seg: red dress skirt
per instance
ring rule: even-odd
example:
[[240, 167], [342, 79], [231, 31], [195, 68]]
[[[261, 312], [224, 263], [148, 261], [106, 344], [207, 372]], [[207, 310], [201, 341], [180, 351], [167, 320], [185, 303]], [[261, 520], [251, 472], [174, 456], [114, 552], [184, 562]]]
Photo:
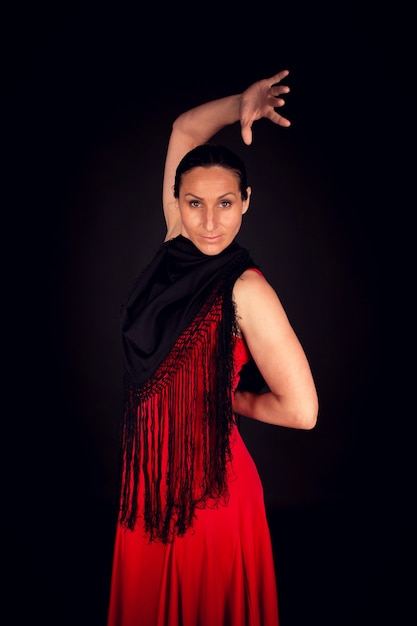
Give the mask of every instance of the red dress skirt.
[[[275, 626], [279, 625], [276, 582], [270, 533], [266, 516], [263, 490], [257, 469], [235, 425], [231, 435], [232, 460], [228, 468], [229, 497], [226, 505], [211, 508], [197, 509], [193, 525], [183, 537], [176, 537], [172, 543], [149, 542], [139, 522], [132, 531], [117, 525], [115, 541], [107, 626]], [[244, 341], [238, 338], [235, 351], [236, 374], [249, 357]]]

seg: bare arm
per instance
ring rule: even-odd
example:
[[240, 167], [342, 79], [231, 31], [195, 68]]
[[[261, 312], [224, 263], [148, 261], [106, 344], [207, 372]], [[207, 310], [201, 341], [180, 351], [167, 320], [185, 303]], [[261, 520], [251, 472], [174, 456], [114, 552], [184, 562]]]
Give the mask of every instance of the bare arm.
[[262, 118], [270, 119], [274, 123], [285, 127], [290, 125], [289, 120], [279, 114], [275, 109], [284, 105], [284, 101], [281, 95], [289, 92], [289, 87], [278, 84], [288, 75], [288, 71], [284, 70], [267, 79], [263, 79], [253, 84], [242, 93], [233, 95], [205, 103], [183, 113], [174, 121], [169, 141], [165, 164], [163, 186], [163, 207], [167, 228], [166, 240], [176, 236], [180, 233], [180, 217], [173, 194], [173, 189], [177, 165], [185, 154], [196, 146], [207, 142], [224, 127], [240, 121], [242, 140], [249, 146], [252, 141], [252, 126], [255, 121]]
[[234, 402], [234, 411], [242, 415], [272, 424], [301, 429], [310, 429], [315, 426], [318, 412], [318, 400], [315, 386], [307, 358], [276, 293], [264, 277], [250, 270], [245, 272], [235, 285], [234, 294], [237, 307], [238, 323], [250, 351], [270, 391], [264, 394], [259, 394], [243, 391], [236, 392]]

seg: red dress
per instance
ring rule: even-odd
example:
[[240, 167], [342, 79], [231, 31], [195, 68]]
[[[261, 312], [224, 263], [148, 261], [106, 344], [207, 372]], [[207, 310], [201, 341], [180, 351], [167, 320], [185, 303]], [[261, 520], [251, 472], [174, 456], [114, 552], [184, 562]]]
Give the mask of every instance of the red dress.
[[[257, 469], [235, 425], [231, 435], [232, 460], [228, 467], [229, 498], [226, 505], [197, 510], [194, 524], [183, 537], [176, 537], [172, 543], [150, 542], [146, 537], [139, 522], [131, 532], [118, 524], [116, 532], [107, 626], [279, 626], [277, 592], [272, 548], [265, 508], [263, 490]], [[250, 358], [243, 339], [237, 339], [235, 351], [235, 386], [237, 385], [239, 370]]]

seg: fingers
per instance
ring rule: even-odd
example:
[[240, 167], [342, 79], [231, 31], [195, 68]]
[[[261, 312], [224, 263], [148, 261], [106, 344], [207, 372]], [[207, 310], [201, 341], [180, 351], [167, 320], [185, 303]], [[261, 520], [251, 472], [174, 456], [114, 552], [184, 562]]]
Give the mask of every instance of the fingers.
[[283, 98], [274, 96], [276, 97], [270, 97], [268, 100], [268, 105], [274, 108], [281, 107], [285, 105], [285, 101]]
[[284, 85], [275, 85], [271, 87], [269, 91], [270, 95], [277, 97], [278, 96], [289, 93], [290, 92], [290, 88], [288, 86]]
[[[273, 109], [266, 115], [269, 120], [275, 124], [279, 125], [283, 127], [287, 127], [291, 126], [291, 121], [281, 115]], [[253, 137], [252, 128], [252, 121], [245, 124], [241, 124], [241, 135], [244, 142], [248, 146], [252, 144]]]
[[251, 145], [252, 141], [252, 132], [251, 123], [248, 123], [244, 125], [241, 125], [241, 135], [243, 140], [246, 145]]
[[268, 82], [271, 86], [274, 85], [282, 80], [287, 76], [288, 76], [289, 72], [288, 70], [283, 70], [267, 79]]
[[279, 114], [276, 109], [285, 105], [285, 100], [282, 96], [290, 92], [290, 87], [278, 83], [290, 74], [288, 70], [282, 70], [269, 78], [262, 80], [248, 88], [244, 93], [241, 102], [240, 116], [241, 124], [241, 135], [243, 140], [246, 145], [251, 145], [253, 139], [252, 132], [252, 126], [253, 122], [264, 117], [268, 118], [274, 123], [284, 127], [290, 126], [291, 122], [286, 118]]
[[267, 117], [274, 123], [284, 127], [289, 127], [291, 124], [290, 120], [281, 115], [277, 112], [273, 110], [271, 110], [268, 115]]

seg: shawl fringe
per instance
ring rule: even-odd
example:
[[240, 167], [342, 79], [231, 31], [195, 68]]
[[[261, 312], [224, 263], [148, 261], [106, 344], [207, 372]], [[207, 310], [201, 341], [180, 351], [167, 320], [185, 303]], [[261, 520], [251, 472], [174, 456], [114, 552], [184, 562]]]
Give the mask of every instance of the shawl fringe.
[[243, 270], [240, 266], [236, 274], [220, 280], [189, 326], [181, 333], [166, 357], [148, 380], [142, 385], [136, 384], [126, 370], [122, 438], [122, 484], [120, 522], [125, 528], [133, 530], [138, 518], [143, 518], [144, 529], [151, 541], [170, 542], [176, 536], [183, 536], [192, 525], [196, 508], [215, 506], [227, 502], [228, 493], [226, 476], [227, 464], [231, 456], [229, 437], [235, 418], [232, 408], [233, 354], [235, 337], [238, 331], [232, 293], [234, 282]]

